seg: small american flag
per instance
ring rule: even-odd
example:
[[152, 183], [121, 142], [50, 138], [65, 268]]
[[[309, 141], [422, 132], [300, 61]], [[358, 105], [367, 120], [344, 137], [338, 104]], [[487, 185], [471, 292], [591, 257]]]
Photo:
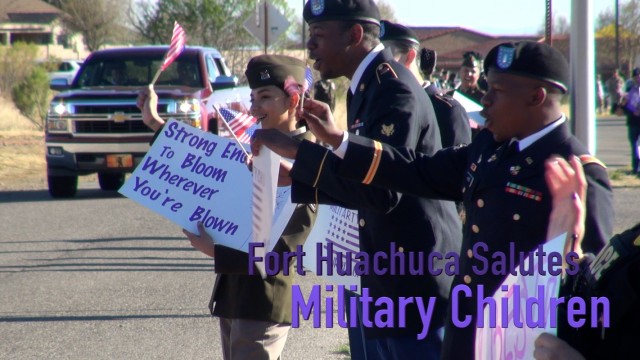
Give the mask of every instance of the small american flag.
[[159, 71], [164, 71], [181, 53], [184, 49], [186, 44], [186, 35], [182, 27], [181, 27], [176, 20], [174, 24], [173, 33], [170, 46], [168, 50], [163, 63]]
[[305, 78], [306, 82], [303, 86], [302, 92], [308, 94], [309, 94], [313, 81], [313, 74], [310, 67], [307, 66], [305, 72]]
[[251, 136], [255, 130], [257, 121], [256, 117], [230, 109], [221, 107], [219, 110], [224, 122], [225, 121], [240, 143], [249, 143]]

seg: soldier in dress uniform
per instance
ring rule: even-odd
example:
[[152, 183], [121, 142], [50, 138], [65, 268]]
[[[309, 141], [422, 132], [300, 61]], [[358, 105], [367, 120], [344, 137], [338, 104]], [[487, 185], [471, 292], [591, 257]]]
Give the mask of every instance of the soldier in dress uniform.
[[[193, 246], [205, 254], [215, 258], [215, 271], [217, 275], [209, 307], [212, 315], [220, 318], [220, 330], [223, 354], [222, 358], [226, 360], [278, 360], [286, 342], [292, 319], [292, 285], [295, 263], [291, 257], [288, 265], [289, 275], [284, 275], [282, 269], [278, 274], [262, 279], [256, 268], [253, 275], [248, 274], [248, 253], [217, 244], [206, 232], [203, 226], [198, 223], [199, 235], [184, 231]], [[273, 129], [291, 138], [313, 140], [311, 133], [297, 126], [295, 111], [303, 94], [297, 91], [305, 81], [306, 64], [299, 59], [282, 55], [259, 55], [249, 61], [245, 73], [251, 89], [251, 114], [259, 120], [261, 128]], [[282, 254], [296, 251], [297, 245], [303, 245], [315, 220], [315, 206], [299, 204], [272, 251]], [[153, 94], [143, 94], [138, 102], [143, 105], [143, 119], [152, 129], [159, 130], [165, 121], [150, 112], [151, 105], [147, 98], [154, 97], [156, 102], [158, 97]]]
[[463, 59], [461, 67], [459, 71], [460, 85], [456, 90], [471, 99], [480, 104], [481, 100], [485, 93], [486, 92], [479, 87], [479, 82], [482, 77], [482, 58], [480, 54], [476, 52], [467, 52], [463, 55]]
[[488, 256], [495, 252], [511, 253], [511, 242], [515, 253], [528, 252], [544, 241], [551, 208], [551, 198], [544, 177], [544, 161], [554, 154], [567, 158], [576, 155], [581, 159], [588, 183], [586, 202], [587, 209], [585, 238], [582, 248], [588, 252], [597, 252], [611, 235], [613, 227], [613, 196], [605, 167], [570, 133], [561, 109], [561, 100], [568, 90], [569, 66], [562, 54], [544, 43], [525, 42], [499, 44], [491, 50], [485, 62], [489, 90], [482, 100], [486, 126], [469, 145], [444, 149], [433, 155], [417, 153], [411, 149], [396, 149], [378, 141], [344, 133], [335, 124], [324, 107], [307, 106], [297, 115], [307, 121], [317, 137], [332, 146], [346, 149], [342, 160], [336, 160], [337, 155], [308, 142], [298, 144], [282, 137], [262, 135], [251, 142], [254, 150], [265, 144], [276, 152], [301, 159], [325, 159], [324, 163], [315, 162], [318, 173], [335, 175], [407, 194], [463, 201], [466, 212], [459, 266], [452, 288], [461, 285], [471, 288], [471, 296], [459, 296], [455, 313], [461, 319], [468, 315], [472, 319], [470, 327], [455, 327], [450, 309], [445, 334], [442, 359], [473, 359], [478, 286], [483, 285], [486, 296], [491, 296], [507, 276], [493, 273], [478, 275], [473, 270], [484, 266], [472, 249], [480, 241], [488, 246]]
[[[347, 125], [350, 133], [357, 133], [393, 146], [403, 146], [431, 154], [441, 148], [437, 122], [429, 98], [410, 72], [402, 65], [394, 61], [392, 55], [379, 41], [379, 11], [373, 0], [310, 0], [305, 5], [303, 15], [309, 26], [309, 39], [307, 45], [310, 59], [315, 60], [314, 67], [325, 78], [347, 77], [352, 81], [347, 96]], [[368, 254], [389, 253], [392, 241], [400, 252], [457, 252], [461, 239], [461, 225], [453, 202], [404, 196], [400, 197], [397, 193], [365, 186], [354, 181], [341, 179], [328, 172], [318, 173], [318, 163], [323, 159], [309, 158], [295, 162], [291, 170], [292, 186], [292, 200], [296, 202], [316, 202], [340, 205], [358, 210], [359, 237], [360, 249]], [[386, 275], [366, 274], [361, 277], [361, 286], [368, 289], [373, 299], [386, 297], [398, 304], [400, 297], [431, 296], [439, 299], [430, 325], [431, 331], [426, 339], [418, 340], [417, 336], [423, 328], [417, 305], [411, 303], [402, 315], [395, 307], [393, 318], [406, 318], [406, 325], [389, 328], [374, 325], [364, 328], [367, 342], [379, 350], [378, 354], [367, 353], [383, 359], [439, 359], [441, 343], [436, 331], [443, 325], [450, 279], [446, 276], [413, 275], [396, 273]], [[304, 104], [318, 106], [327, 104], [307, 99]], [[381, 306], [370, 306], [370, 316], [379, 310]], [[355, 359], [363, 353], [355, 351], [350, 355]], [[388, 261], [383, 261], [382, 266], [389, 265]]]
[[422, 78], [416, 62], [418, 51], [420, 45], [414, 31], [403, 25], [381, 20], [381, 32], [380, 39], [386, 47], [390, 48], [395, 60], [406, 66], [414, 75], [419, 83], [422, 83], [433, 105], [440, 131], [441, 139], [443, 148], [449, 147], [460, 144], [467, 144], [471, 142], [471, 129], [465, 109], [459, 102], [449, 95], [441, 93], [434, 87], [432, 83]]

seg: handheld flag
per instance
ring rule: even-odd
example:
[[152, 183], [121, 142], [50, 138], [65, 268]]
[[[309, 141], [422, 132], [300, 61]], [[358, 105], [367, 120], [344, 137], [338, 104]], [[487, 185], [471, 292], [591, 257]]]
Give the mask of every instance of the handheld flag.
[[220, 107], [219, 112], [223, 121], [234, 136], [240, 143], [248, 144], [257, 122], [256, 118], [250, 115], [246, 114], [228, 108]]
[[186, 44], [186, 35], [182, 27], [175, 21], [173, 31], [171, 42], [168, 50], [165, 56], [162, 64], [156, 73], [151, 83], [152, 86], [157, 80], [161, 72], [165, 70], [181, 53], [184, 49]]
[[306, 82], [307, 83], [303, 84], [303, 88], [302, 90], [305, 94], [309, 95], [313, 82], [313, 74], [311, 68], [307, 66], [305, 72], [305, 78]]

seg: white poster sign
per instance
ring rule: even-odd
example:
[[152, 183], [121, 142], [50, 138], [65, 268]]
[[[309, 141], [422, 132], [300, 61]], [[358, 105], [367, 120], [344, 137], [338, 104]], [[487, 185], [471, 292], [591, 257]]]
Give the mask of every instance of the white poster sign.
[[[555, 318], [557, 314], [551, 314], [551, 298], [557, 298], [561, 282], [561, 276], [550, 275], [547, 261], [539, 265], [539, 258], [534, 256], [532, 269], [542, 269], [542, 271], [536, 270], [533, 276], [509, 275], [493, 297], [496, 304], [495, 313], [489, 311], [489, 307], [484, 308], [484, 319], [496, 318], [494, 329], [485, 320], [485, 327], [476, 329], [475, 359], [482, 360], [532, 359], [534, 351], [534, 341], [541, 333], [546, 332], [556, 335], [556, 327], [551, 327], [551, 317]], [[545, 254], [563, 254], [563, 248], [567, 234], [563, 234], [546, 243], [543, 247]], [[534, 313], [527, 314], [527, 300], [532, 297], [539, 297], [544, 309], [534, 306]], [[503, 300], [507, 300], [507, 327], [503, 326]], [[538, 323], [542, 321], [544, 325], [540, 327], [529, 327], [528, 315]], [[515, 269], [520, 275], [520, 265]], [[515, 308], [521, 309], [514, 315]], [[544, 319], [537, 319], [541, 313]], [[514, 325], [517, 320], [519, 326]], [[502, 290], [506, 286], [507, 291]], [[517, 301], [519, 305], [514, 305]]]
[[[201, 221], [209, 234], [216, 243], [244, 251], [248, 251], [248, 245], [252, 238], [251, 196], [252, 176], [246, 165], [246, 155], [235, 141], [205, 132], [175, 120], [170, 120], [160, 132], [153, 145], [124, 185], [119, 189], [120, 193], [161, 215], [190, 232], [198, 233], [197, 222]], [[276, 209], [276, 219], [282, 210]]]
[[[304, 245], [305, 256], [304, 261], [304, 267], [338, 285], [356, 285], [360, 293], [360, 277], [353, 273], [353, 268], [356, 263], [355, 255], [359, 252], [358, 214], [356, 210], [351, 210], [336, 206], [319, 205], [315, 223]], [[327, 258], [331, 260], [323, 261], [318, 261]], [[352, 265], [347, 269], [348, 264]]]

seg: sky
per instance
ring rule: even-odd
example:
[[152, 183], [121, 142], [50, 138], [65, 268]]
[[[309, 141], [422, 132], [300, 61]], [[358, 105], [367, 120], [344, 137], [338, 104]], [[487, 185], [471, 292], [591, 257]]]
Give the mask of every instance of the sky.
[[[546, 1], [542, 0], [385, 0], [395, 11], [396, 19], [401, 23], [411, 26], [459, 26], [493, 35], [530, 35], [538, 33], [542, 28], [544, 22]], [[562, 16], [570, 21], [571, 15], [571, 0], [552, 0], [552, 11], [554, 17]], [[594, 19], [605, 10], [613, 11], [615, 0], [573, 0], [583, 4], [587, 1], [591, 1]], [[287, 0], [289, 5], [301, 17], [304, 0]]]

